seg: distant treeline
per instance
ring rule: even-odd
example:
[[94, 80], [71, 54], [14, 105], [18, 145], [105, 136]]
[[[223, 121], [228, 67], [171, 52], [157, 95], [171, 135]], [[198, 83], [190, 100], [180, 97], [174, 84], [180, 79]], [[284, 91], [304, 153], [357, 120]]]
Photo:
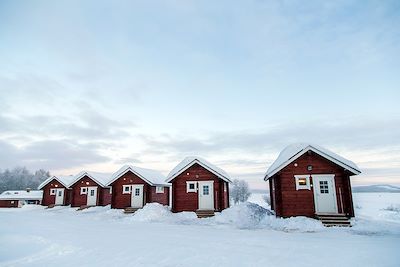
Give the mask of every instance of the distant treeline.
[[17, 167], [11, 170], [7, 169], [3, 171], [0, 169], [0, 193], [9, 190], [25, 190], [26, 188], [30, 188], [36, 190], [40, 183], [49, 177], [50, 177], [50, 172], [42, 169], [35, 171], [35, 173], [30, 172], [26, 167]]

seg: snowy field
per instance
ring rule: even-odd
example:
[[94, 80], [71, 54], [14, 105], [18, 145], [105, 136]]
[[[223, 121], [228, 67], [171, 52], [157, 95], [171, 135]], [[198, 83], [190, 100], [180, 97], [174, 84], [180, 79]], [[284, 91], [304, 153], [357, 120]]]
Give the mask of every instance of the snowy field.
[[[49, 210], [36, 206], [26, 206], [20, 209], [0, 209], [0, 266], [220, 266], [378, 266], [400, 266], [400, 194], [392, 193], [360, 193], [354, 195], [357, 217], [351, 228], [325, 228], [317, 221], [305, 218], [278, 219], [267, 215], [266, 209], [254, 204], [244, 204], [233, 207], [212, 218], [204, 219], [197, 219], [194, 213], [171, 214], [166, 207], [156, 204], [148, 205], [134, 215], [125, 215], [119, 210], [112, 210], [108, 207], [98, 207], [79, 212], [69, 207], [57, 207]], [[259, 194], [251, 196], [250, 201], [266, 206]]]

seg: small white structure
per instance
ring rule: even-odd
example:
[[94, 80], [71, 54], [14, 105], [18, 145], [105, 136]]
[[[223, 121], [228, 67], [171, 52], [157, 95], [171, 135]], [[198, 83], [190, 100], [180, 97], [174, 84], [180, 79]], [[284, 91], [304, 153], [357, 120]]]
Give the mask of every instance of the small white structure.
[[6, 191], [0, 194], [0, 207], [5, 208], [22, 207], [22, 205], [27, 204], [41, 204], [41, 203], [43, 196], [43, 191], [39, 190], [32, 190], [28, 189], [26, 190], [12, 190]]

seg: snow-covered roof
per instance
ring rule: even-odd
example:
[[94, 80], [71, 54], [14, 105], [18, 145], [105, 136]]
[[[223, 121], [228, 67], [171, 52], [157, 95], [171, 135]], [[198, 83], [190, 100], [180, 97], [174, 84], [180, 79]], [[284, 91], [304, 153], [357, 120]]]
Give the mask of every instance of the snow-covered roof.
[[0, 200], [41, 200], [43, 196], [43, 191], [39, 190], [30, 190], [29, 192], [25, 190], [8, 190], [10, 191], [6, 191], [0, 194]]
[[310, 150], [331, 161], [355, 174], [362, 173], [358, 167], [355, 163], [340, 156], [333, 152], [318, 145], [306, 143], [296, 143], [288, 146], [280, 153], [278, 157], [274, 162], [268, 169], [265, 175], [264, 179], [266, 180], [278, 172], [286, 166], [305, 153]]
[[149, 169], [137, 167], [138, 166], [129, 165], [125, 165], [122, 167], [116, 172], [112, 175], [112, 179], [106, 185], [110, 185], [119, 178], [129, 171], [130, 171], [148, 183], [153, 186], [160, 185], [166, 186], [170, 186], [170, 184], [165, 182], [165, 176], [161, 173], [157, 171]]
[[58, 176], [52, 176], [48, 178], [38, 186], [39, 191], [41, 189], [50, 182], [54, 179], [61, 183], [61, 184], [67, 188], [69, 188], [70, 183], [75, 179], [75, 176], [71, 175], [67, 176], [56, 175]]
[[171, 181], [180, 174], [187, 169], [196, 163], [213, 173], [220, 178], [228, 182], [231, 182], [231, 179], [228, 173], [213, 164], [202, 158], [197, 156], [189, 156], [191, 157], [187, 157], [181, 162], [168, 174], [166, 182], [170, 182]]
[[112, 179], [112, 174], [108, 173], [102, 173], [90, 171], [81, 171], [80, 173], [76, 175], [74, 180], [68, 185], [71, 186], [77, 182], [85, 176], [87, 176], [98, 184], [103, 187], [107, 186], [108, 182]]

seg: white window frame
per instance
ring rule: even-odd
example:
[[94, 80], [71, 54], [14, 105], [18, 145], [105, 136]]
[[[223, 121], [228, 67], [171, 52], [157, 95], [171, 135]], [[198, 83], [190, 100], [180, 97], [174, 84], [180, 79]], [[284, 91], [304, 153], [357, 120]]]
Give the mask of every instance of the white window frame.
[[56, 195], [56, 188], [50, 188], [50, 195]]
[[164, 193], [164, 187], [162, 186], [156, 186], [156, 193]]
[[[197, 182], [195, 181], [188, 181], [186, 182], [187, 186], [187, 193], [190, 193], [197, 192]], [[194, 184], [194, 189], [190, 189], [190, 184]]]
[[[310, 175], [295, 175], [295, 180], [296, 190], [311, 190], [310, 179]], [[306, 185], [300, 185], [299, 182], [300, 179], [304, 179], [305, 177], [306, 181]]]
[[[122, 193], [125, 194], [131, 194], [132, 190], [132, 186], [130, 185], [123, 185], [122, 188], [123, 186], [122, 191]], [[125, 188], [129, 188], [129, 190], [127, 191], [125, 191]]]
[[88, 189], [87, 187], [81, 187], [80, 190], [80, 194], [83, 195], [87, 195]]

